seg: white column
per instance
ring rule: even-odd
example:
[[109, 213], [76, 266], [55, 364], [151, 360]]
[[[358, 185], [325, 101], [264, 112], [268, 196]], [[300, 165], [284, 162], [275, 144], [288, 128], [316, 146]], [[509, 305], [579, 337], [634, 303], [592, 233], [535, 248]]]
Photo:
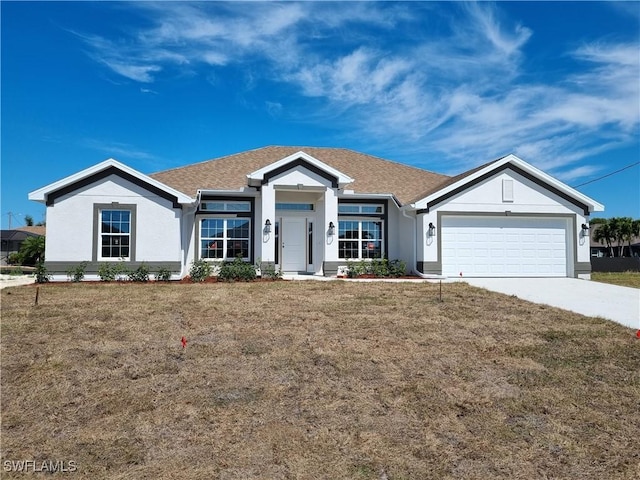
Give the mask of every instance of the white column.
[[[256, 218], [258, 235], [256, 245], [257, 250], [256, 255], [256, 259], [260, 257], [263, 262], [275, 262], [275, 224], [276, 220], [275, 211], [275, 191], [272, 186], [267, 184], [262, 186], [261, 193], [261, 211], [256, 213]], [[270, 233], [265, 233], [265, 223], [268, 219], [271, 224]]]
[[[338, 199], [336, 190], [332, 188], [327, 188], [324, 197], [324, 223], [322, 231], [324, 238], [324, 261], [338, 261]], [[329, 225], [332, 221], [334, 225], [334, 234], [329, 236]]]

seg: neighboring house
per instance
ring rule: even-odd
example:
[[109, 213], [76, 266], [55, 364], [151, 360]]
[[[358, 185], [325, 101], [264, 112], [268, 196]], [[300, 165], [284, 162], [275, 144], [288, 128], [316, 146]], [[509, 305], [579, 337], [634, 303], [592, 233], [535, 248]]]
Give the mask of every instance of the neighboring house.
[[[590, 233], [590, 246], [591, 256], [599, 258], [611, 257], [611, 249], [605, 243], [595, 242], [594, 237], [595, 233], [600, 225], [596, 224], [591, 226]], [[629, 242], [623, 241], [622, 244], [624, 257], [640, 257], [640, 237], [634, 237], [631, 241], [631, 252], [629, 252]], [[618, 255], [619, 247], [621, 244], [616, 240], [612, 240], [611, 245], [616, 255]]]
[[7, 258], [12, 253], [17, 253], [20, 249], [22, 243], [26, 238], [34, 236], [44, 236], [45, 234], [46, 227], [42, 226], [24, 226], [16, 229], [8, 230], [1, 230], [1, 242], [0, 265], [7, 265]]
[[604, 210], [602, 205], [511, 154], [452, 178], [346, 149], [306, 147], [267, 147], [148, 175], [110, 159], [30, 193], [28, 198], [47, 204], [46, 266], [56, 279], [64, 279], [68, 269], [87, 260], [87, 279], [94, 278], [101, 263], [124, 259], [132, 268], [143, 262], [152, 270], [162, 267], [171, 268], [175, 278], [185, 277], [194, 258], [217, 262], [240, 256], [247, 261], [273, 265], [285, 271], [332, 276], [347, 262], [382, 257], [406, 261], [409, 270], [424, 274], [455, 276], [551, 276], [588, 278], [591, 270], [588, 230], [582, 228], [592, 212]]

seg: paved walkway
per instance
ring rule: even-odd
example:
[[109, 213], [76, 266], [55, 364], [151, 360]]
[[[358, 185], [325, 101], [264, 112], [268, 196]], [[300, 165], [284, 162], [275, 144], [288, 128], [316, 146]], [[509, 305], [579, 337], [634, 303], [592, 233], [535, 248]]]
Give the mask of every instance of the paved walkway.
[[466, 278], [462, 280], [471, 285], [510, 295], [514, 295], [522, 299], [537, 303], [549, 305], [589, 316], [605, 318], [634, 329], [640, 329], [640, 289], [619, 286], [592, 281], [569, 278]]
[[18, 275], [20, 276], [12, 275], [8, 275], [2, 274], [0, 277], [0, 289], [7, 287], [25, 285], [35, 283], [35, 277], [26, 275]]

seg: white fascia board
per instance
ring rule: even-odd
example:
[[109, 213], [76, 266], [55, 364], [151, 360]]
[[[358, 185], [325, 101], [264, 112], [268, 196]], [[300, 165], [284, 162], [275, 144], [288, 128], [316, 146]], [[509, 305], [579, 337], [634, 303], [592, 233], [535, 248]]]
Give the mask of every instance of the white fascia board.
[[247, 175], [248, 181], [250, 185], [258, 185], [263, 181], [265, 174], [273, 170], [281, 167], [291, 162], [301, 158], [309, 163], [335, 177], [338, 179], [338, 184], [341, 186], [354, 182], [354, 179], [336, 169], [313, 157], [302, 151], [300, 151], [266, 166]]
[[597, 211], [604, 211], [604, 205], [585, 195], [566, 184], [548, 174], [514, 155], [511, 154], [504, 158], [508, 159], [505, 163], [509, 162], [514, 164], [533, 175], [579, 201], [588, 206], [590, 212]]
[[474, 173], [410, 205], [410, 208], [415, 209], [426, 208], [429, 202], [474, 181], [478, 178], [483, 176], [501, 167], [506, 164], [510, 163], [536, 177], [545, 183], [574, 198], [589, 207], [589, 211], [604, 211], [603, 205], [590, 198], [521, 159], [513, 154], [510, 154]]
[[389, 199], [393, 200], [396, 205], [401, 209], [401, 204], [394, 194], [388, 193], [356, 193], [351, 190], [349, 191], [345, 191], [338, 196], [338, 200], [343, 199], [353, 199], [358, 200], [360, 199], [365, 200], [369, 199], [373, 200], [382, 199]]
[[254, 197], [256, 194], [256, 189], [252, 187], [243, 187], [238, 189], [233, 190], [223, 189], [200, 189], [197, 191], [199, 196], [207, 195], [210, 196], [241, 196]]
[[46, 198], [49, 193], [53, 192], [98, 173], [110, 167], [114, 167], [135, 177], [144, 182], [162, 190], [176, 197], [179, 204], [193, 204], [194, 199], [134, 169], [123, 164], [112, 158], [109, 159], [43, 187], [28, 194], [29, 200], [41, 202], [46, 202]]

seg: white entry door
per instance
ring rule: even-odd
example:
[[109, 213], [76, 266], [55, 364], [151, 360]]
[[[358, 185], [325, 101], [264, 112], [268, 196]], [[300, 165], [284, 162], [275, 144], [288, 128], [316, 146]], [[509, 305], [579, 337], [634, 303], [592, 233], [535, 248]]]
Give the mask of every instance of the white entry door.
[[281, 266], [283, 271], [295, 272], [306, 271], [307, 267], [306, 258], [306, 218], [282, 218], [282, 225], [281, 239], [282, 249], [282, 257]]

